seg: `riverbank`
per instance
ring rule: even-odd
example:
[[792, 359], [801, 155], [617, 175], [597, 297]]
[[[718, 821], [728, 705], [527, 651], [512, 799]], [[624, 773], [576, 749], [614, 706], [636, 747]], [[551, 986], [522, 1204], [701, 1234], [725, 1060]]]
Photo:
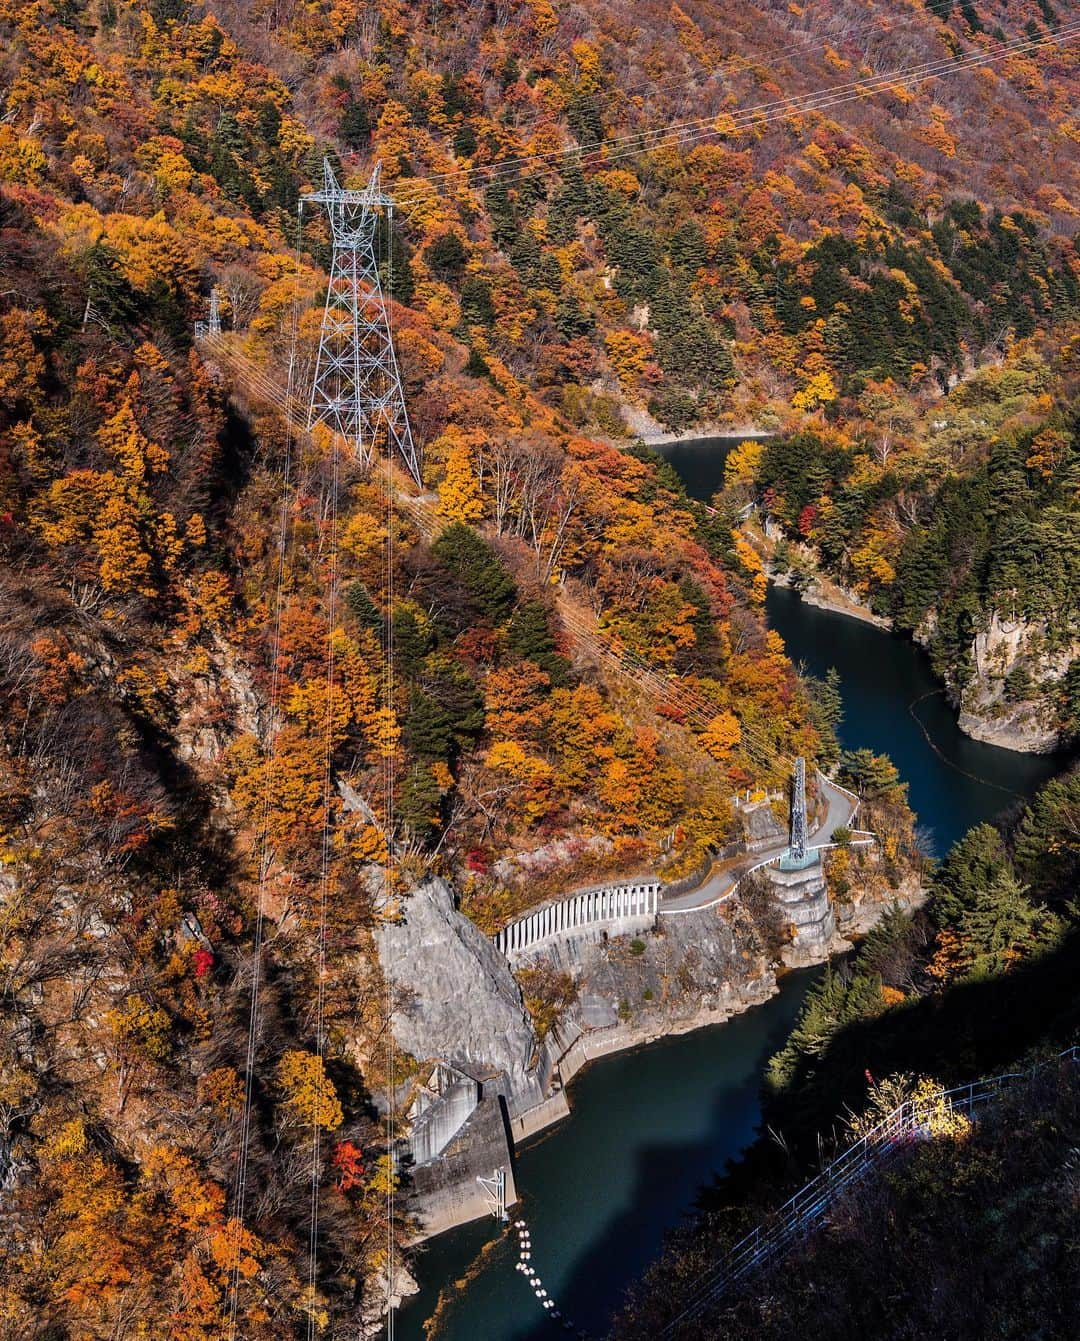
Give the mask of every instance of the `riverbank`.
[[[1059, 746], [1058, 732], [1045, 720], [1045, 710], [1029, 700], [1007, 705], [1002, 699], [1004, 677], [995, 661], [1002, 647], [1008, 647], [1013, 629], [1004, 628], [998, 616], [992, 615], [989, 628], [975, 635], [972, 645], [975, 675], [959, 706], [955, 704], [957, 729], [972, 739], [1000, 748], [1024, 754], [1052, 755]], [[750, 519], [743, 524], [743, 534], [761, 555], [768, 581], [775, 586], [792, 590], [804, 604], [862, 621], [903, 639], [891, 619], [874, 614], [865, 604], [815, 566], [812, 551], [801, 545], [791, 546], [799, 556], [801, 581], [793, 567], [781, 572], [774, 563], [779, 544]], [[1077, 650], [1074, 646], [1060, 661], [1057, 669], [1062, 673]], [[929, 639], [917, 632], [912, 642], [925, 649]], [[947, 696], [945, 684], [941, 684], [941, 693]]]
[[[760, 1076], [767, 1060], [786, 1038], [817, 971], [786, 974], [759, 1008], [745, 1010], [718, 1028], [704, 1028], [587, 1060], [575, 1079], [572, 1098], [573, 1119], [524, 1144], [514, 1161], [522, 1215], [531, 1231], [533, 1262], [562, 1311], [593, 1336], [603, 1335], [612, 1307], [662, 1248], [663, 1236], [692, 1205], [698, 1188], [753, 1139], [759, 1116]], [[424, 1323], [438, 1313], [440, 1341], [539, 1341], [551, 1327], [514, 1268], [516, 1246], [489, 1217], [428, 1242], [416, 1262], [422, 1292], [405, 1306], [397, 1320], [397, 1341], [428, 1341]]]
[[792, 590], [804, 604], [859, 620], [887, 632], [893, 633], [892, 621], [885, 617], [876, 615], [867, 607], [861, 604], [828, 580], [815, 577], [813, 587], [796, 588], [789, 575], [766, 570], [766, 575], [770, 584], [782, 588]]
[[751, 425], [732, 425], [717, 423], [710, 425], [700, 425], [681, 433], [668, 431], [644, 409], [623, 404], [622, 417], [632, 435], [647, 446], [657, 447], [691, 443], [736, 442], [748, 439], [766, 439], [776, 435], [777, 430]]
[[[729, 992], [724, 1000], [712, 1006], [701, 1006], [690, 1015], [664, 1021], [655, 1017], [644, 1023], [617, 1024], [605, 1028], [580, 1032], [558, 1057], [553, 1073], [554, 1092], [532, 1107], [514, 1116], [503, 1115], [508, 1150], [514, 1155], [540, 1135], [573, 1116], [571, 1088], [577, 1077], [595, 1062], [724, 1023], [753, 1008], [762, 1005], [777, 995], [787, 971], [770, 968], [761, 976]], [[454, 1191], [441, 1187], [436, 1197], [415, 1208], [423, 1224], [409, 1245], [417, 1246], [490, 1215], [490, 1207], [471, 1179], [464, 1179]], [[481, 1140], [486, 1164], [497, 1167], [504, 1159], [495, 1129], [497, 1106], [485, 1106], [462, 1134], [472, 1146]], [[511, 1156], [507, 1190], [509, 1206], [516, 1203], [517, 1196]]]
[[[742, 961], [717, 975], [761, 993], [761, 1004], [729, 1012], [715, 994], [704, 1006], [720, 1029], [696, 1008], [660, 1027], [648, 1008], [661, 1005], [663, 974], [674, 983], [678, 965], [653, 964], [653, 974], [621, 988], [634, 1018], [611, 1021], [566, 1058], [565, 1082], [548, 1108], [532, 1105], [539, 1136], [515, 1133], [514, 1174], [545, 1285], [579, 1324], [601, 1335], [611, 1308], [659, 1251], [664, 1233], [680, 1221], [701, 1186], [753, 1139], [759, 1116], [759, 1087], [765, 1062], [786, 1039], [813, 974], [774, 972], [775, 990], [748, 985], [768, 972]], [[767, 597], [767, 621], [783, 638], [790, 656], [820, 677], [833, 665], [839, 670], [845, 713], [839, 729], [842, 746], [888, 752], [907, 781], [928, 851], [940, 857], [971, 825], [991, 820], [1020, 796], [1029, 796], [1055, 771], [1052, 760], [994, 749], [961, 735], [920, 647], [861, 620], [805, 604], [791, 590], [772, 585]], [[439, 1341], [537, 1341], [544, 1325], [489, 1217], [431, 1239], [416, 1262], [421, 1291], [398, 1318], [398, 1341], [426, 1341], [423, 1325], [443, 1298], [454, 1302], [440, 1316]], [[708, 971], [713, 952], [705, 942], [698, 949], [697, 974]], [[465, 977], [460, 988], [474, 1009], [479, 984]], [[715, 453], [694, 452], [694, 468], [715, 467]], [[849, 926], [845, 909], [838, 928], [850, 940], [863, 929]], [[626, 954], [620, 972], [648, 957]], [[509, 1016], [483, 1025], [506, 1030]], [[644, 990], [654, 990], [655, 1002], [644, 1003]], [[569, 1122], [559, 1120], [557, 1110], [573, 1115]]]
[[779, 979], [775, 970], [771, 969], [765, 974], [743, 985], [741, 990], [731, 992], [728, 999], [713, 1006], [700, 1006], [692, 1015], [634, 1025], [621, 1024], [581, 1033], [557, 1061], [558, 1092], [510, 1122], [515, 1149], [572, 1114], [568, 1093], [573, 1081], [587, 1066], [601, 1059], [648, 1046], [664, 1039], [677, 1037], [708, 1027], [727, 1023], [736, 1016], [768, 1001], [779, 991]]

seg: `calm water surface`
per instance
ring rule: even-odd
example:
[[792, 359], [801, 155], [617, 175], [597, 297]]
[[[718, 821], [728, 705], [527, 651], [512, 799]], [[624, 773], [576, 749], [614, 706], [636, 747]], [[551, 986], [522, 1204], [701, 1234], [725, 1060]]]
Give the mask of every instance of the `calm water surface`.
[[[909, 795], [927, 850], [940, 857], [971, 825], [994, 817], [1032, 795], [1060, 766], [1050, 757], [1018, 754], [973, 740], [962, 733], [922, 650], [910, 641], [848, 616], [806, 605], [790, 590], [772, 587], [766, 601], [767, 622], [782, 635], [791, 658], [819, 677], [834, 667], [840, 675], [845, 714], [839, 733], [845, 748], [867, 747], [890, 756], [909, 785]], [[674, 465], [691, 496], [708, 502], [722, 483], [724, 459], [738, 438], [711, 438], [657, 448]]]
[[[785, 1040], [816, 971], [790, 975], [781, 993], [762, 1006], [719, 1025], [599, 1061], [583, 1072], [571, 1087], [572, 1117], [517, 1155], [516, 1180], [533, 1242], [533, 1263], [558, 1306], [581, 1326], [599, 1332], [625, 1289], [659, 1252], [662, 1236], [692, 1204], [697, 1188], [752, 1140], [759, 1115], [759, 1084], [765, 1061]], [[542, 1316], [530, 1288], [514, 1267], [517, 1237], [500, 1244], [471, 1285], [457, 1296], [435, 1336], [450, 1341], [538, 1341], [566, 1334]], [[400, 1312], [397, 1341], [421, 1341], [424, 1321], [435, 1308], [440, 1288], [461, 1278], [487, 1242], [500, 1239], [492, 1220], [467, 1226], [431, 1241], [417, 1265], [425, 1290]]]
[[819, 676], [834, 666], [840, 675], [845, 715], [838, 734], [846, 748], [865, 746], [890, 756], [909, 786], [909, 796], [926, 849], [939, 857], [974, 824], [994, 817], [1032, 795], [1059, 767], [1052, 757], [1021, 754], [978, 742], [962, 733], [921, 648], [902, 638], [848, 616], [807, 606], [789, 589], [770, 587], [766, 602], [767, 621], [783, 636], [789, 656]]
[[[759, 1115], [759, 1084], [765, 1060], [786, 1038], [814, 972], [791, 976], [776, 999], [727, 1023], [601, 1061], [582, 1074], [571, 1089], [573, 1116], [517, 1156], [517, 1183], [533, 1238], [533, 1262], [561, 1309], [587, 1328], [599, 1333], [624, 1292], [658, 1252], [664, 1230], [679, 1223], [699, 1186], [751, 1141]], [[1033, 791], [1054, 772], [1054, 761], [980, 745], [961, 734], [920, 649], [867, 623], [805, 605], [789, 590], [771, 589], [765, 606], [769, 622], [782, 635], [792, 658], [820, 676], [833, 666], [840, 673], [845, 715], [840, 734], [845, 747], [865, 746], [889, 754], [909, 784], [909, 794], [930, 848], [940, 854], [972, 824], [993, 817]], [[398, 1316], [397, 1341], [421, 1341], [442, 1289], [454, 1300], [434, 1335], [449, 1341], [540, 1341], [566, 1334], [542, 1317], [528, 1285], [512, 1267], [517, 1255], [489, 1220], [451, 1232], [428, 1245], [417, 1265], [424, 1289]], [[693, 496], [708, 500], [722, 482], [724, 456], [740, 438], [713, 438], [663, 447]], [[454, 1287], [482, 1259], [482, 1265], [464, 1289]], [[484, 1245], [497, 1245], [480, 1260]]]

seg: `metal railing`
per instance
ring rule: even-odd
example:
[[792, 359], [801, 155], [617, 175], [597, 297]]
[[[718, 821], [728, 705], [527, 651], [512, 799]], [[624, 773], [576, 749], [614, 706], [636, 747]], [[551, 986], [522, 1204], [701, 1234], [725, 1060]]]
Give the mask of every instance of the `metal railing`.
[[944, 1100], [951, 1111], [968, 1115], [994, 1098], [1015, 1080], [1026, 1078], [1049, 1065], [1080, 1060], [1080, 1046], [1075, 1045], [1056, 1056], [1023, 1072], [1004, 1073], [937, 1093], [926, 1100], [906, 1100], [777, 1209], [768, 1225], [760, 1225], [733, 1246], [718, 1269], [702, 1282], [681, 1313], [664, 1328], [660, 1336], [668, 1336], [684, 1324], [695, 1319], [737, 1283], [776, 1260], [820, 1221], [828, 1207], [840, 1194], [918, 1140], [929, 1136], [928, 1120], [934, 1106]]

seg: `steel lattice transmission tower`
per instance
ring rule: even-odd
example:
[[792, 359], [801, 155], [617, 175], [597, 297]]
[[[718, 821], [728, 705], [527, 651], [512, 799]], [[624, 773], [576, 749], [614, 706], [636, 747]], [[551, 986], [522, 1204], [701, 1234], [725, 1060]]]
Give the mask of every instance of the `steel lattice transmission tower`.
[[308, 428], [322, 423], [349, 442], [358, 458], [369, 463], [377, 444], [399, 454], [416, 482], [421, 483], [419, 455], [412, 436], [378, 266], [378, 226], [381, 213], [386, 212], [388, 246], [392, 233], [393, 198], [380, 191], [380, 164], [376, 166], [364, 190], [352, 190], [341, 187], [328, 160], [324, 159], [324, 189], [302, 195], [300, 205], [324, 205], [332, 230], [333, 254], [308, 415]]
[[807, 815], [805, 785], [805, 759], [799, 756], [795, 761], [792, 789], [790, 843], [789, 854], [794, 861], [802, 861], [806, 854], [807, 832]]

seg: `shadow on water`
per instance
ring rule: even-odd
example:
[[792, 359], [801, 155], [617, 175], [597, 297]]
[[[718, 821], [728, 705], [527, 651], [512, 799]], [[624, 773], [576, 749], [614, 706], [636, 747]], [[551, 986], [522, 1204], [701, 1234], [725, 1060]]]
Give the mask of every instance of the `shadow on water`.
[[[721, 1025], [600, 1061], [579, 1077], [572, 1090], [573, 1117], [519, 1154], [517, 1171], [522, 1213], [532, 1231], [533, 1263], [560, 1309], [585, 1329], [600, 1333], [628, 1287], [659, 1253], [665, 1231], [680, 1222], [702, 1185], [753, 1139], [760, 1114], [760, 1081], [765, 1061], [786, 1037], [816, 971], [790, 975], [778, 997]], [[513, 1268], [517, 1249], [507, 1244], [447, 1308], [436, 1336], [445, 1341], [538, 1341], [561, 1334], [543, 1315], [526, 1281]], [[420, 1341], [423, 1321], [434, 1310], [438, 1284], [452, 1288], [496, 1230], [489, 1224], [466, 1227], [436, 1240], [417, 1268], [428, 1288], [402, 1312], [397, 1331], [399, 1341]]]

